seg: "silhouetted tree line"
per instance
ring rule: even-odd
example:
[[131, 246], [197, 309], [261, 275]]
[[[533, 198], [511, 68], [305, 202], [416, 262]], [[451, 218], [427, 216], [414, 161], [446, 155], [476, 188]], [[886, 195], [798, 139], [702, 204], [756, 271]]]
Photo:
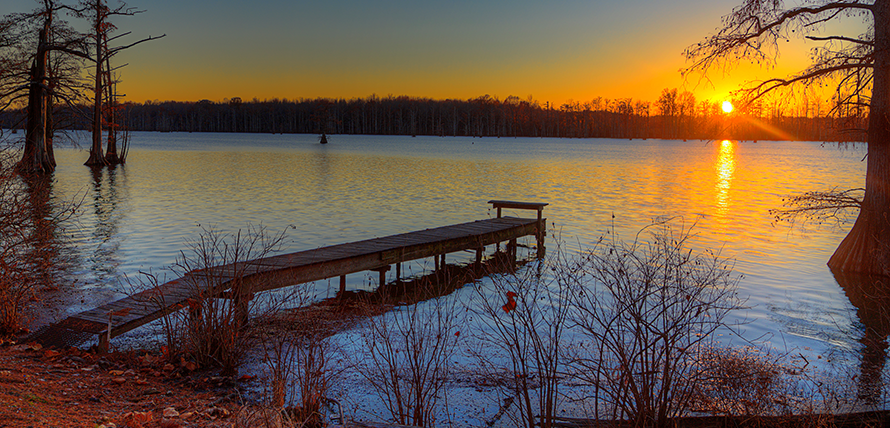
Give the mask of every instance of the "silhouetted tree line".
[[[697, 102], [691, 93], [666, 89], [655, 104], [629, 98], [609, 99], [599, 97], [588, 102], [569, 101], [558, 107], [512, 96], [503, 100], [487, 95], [467, 100], [439, 100], [403, 96], [371, 97], [351, 99], [310, 99], [292, 100], [280, 99], [243, 101], [238, 97], [221, 101], [124, 103], [120, 115], [125, 128], [138, 131], [183, 132], [298, 133], [512, 137], [720, 139], [790, 139], [824, 141], [857, 141], [862, 139], [863, 115], [846, 116], [841, 118], [804, 114], [774, 105], [759, 104], [744, 112], [723, 113], [719, 105], [707, 101]], [[21, 112], [7, 112], [0, 116], [0, 124], [6, 127], [19, 123]], [[74, 127], [88, 130], [88, 123], [78, 123]], [[73, 118], [89, 116], [72, 114]]]

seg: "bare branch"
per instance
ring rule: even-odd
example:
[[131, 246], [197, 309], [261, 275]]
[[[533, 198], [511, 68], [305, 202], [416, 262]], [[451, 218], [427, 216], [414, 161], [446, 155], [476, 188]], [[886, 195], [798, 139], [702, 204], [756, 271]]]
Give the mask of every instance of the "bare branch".
[[108, 50], [107, 56], [110, 57], [121, 51], [142, 43], [145, 42], [155, 40], [162, 38], [166, 36], [164, 33], [163, 35], [155, 37], [150, 36], [144, 39], [135, 42], [128, 45], [118, 47]]
[[687, 49], [684, 53], [688, 61], [693, 61], [692, 65], [684, 70], [684, 74], [699, 72], [705, 73], [720, 64], [735, 63], [746, 60], [760, 64], [771, 64], [776, 56], [778, 39], [786, 39], [789, 26], [797, 26], [805, 32], [812, 31], [812, 24], [824, 22], [823, 13], [830, 12], [829, 18], [841, 12], [854, 10], [871, 11], [874, 5], [857, 2], [832, 2], [819, 6], [793, 8], [788, 10], [781, 10], [781, 2], [765, 2], [761, 0], [747, 0], [744, 5], [734, 10], [732, 14], [724, 18], [724, 28], [717, 34]]
[[872, 41], [857, 39], [841, 36], [830, 36], [824, 37], [810, 36], [806, 36], [807, 39], [815, 41], [844, 41], [852, 43], [864, 45], [873, 47], [875, 45]]
[[776, 222], [787, 221], [791, 223], [821, 223], [827, 221], [833, 221], [839, 225], [848, 219], [853, 212], [857, 212], [861, 207], [865, 189], [861, 188], [855, 188], [842, 191], [833, 189], [825, 192], [809, 192], [783, 199], [783, 208], [769, 211], [774, 217]]

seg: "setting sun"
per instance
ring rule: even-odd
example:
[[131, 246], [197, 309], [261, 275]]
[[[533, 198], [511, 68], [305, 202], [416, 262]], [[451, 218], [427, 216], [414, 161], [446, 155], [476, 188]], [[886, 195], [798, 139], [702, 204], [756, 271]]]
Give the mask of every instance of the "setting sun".
[[722, 108], [725, 113], [729, 113], [732, 112], [733, 108], [733, 106], [730, 101], [724, 101], [722, 105]]

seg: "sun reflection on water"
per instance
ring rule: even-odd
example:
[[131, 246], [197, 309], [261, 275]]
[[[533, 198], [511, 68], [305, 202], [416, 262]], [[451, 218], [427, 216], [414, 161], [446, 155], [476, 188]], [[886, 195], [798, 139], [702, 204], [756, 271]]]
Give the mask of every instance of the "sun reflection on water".
[[729, 194], [735, 169], [735, 155], [733, 142], [728, 140], [724, 140], [721, 142], [716, 165], [717, 175], [717, 179], [715, 187], [716, 193], [716, 213], [720, 218], [724, 217], [727, 213], [731, 199]]

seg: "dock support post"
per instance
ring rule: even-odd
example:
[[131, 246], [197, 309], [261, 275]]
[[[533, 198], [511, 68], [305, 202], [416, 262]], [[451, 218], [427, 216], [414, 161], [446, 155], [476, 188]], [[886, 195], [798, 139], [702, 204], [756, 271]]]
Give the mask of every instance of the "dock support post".
[[545, 226], [544, 222], [542, 218], [542, 207], [539, 207], [537, 214], [536, 236], [537, 246], [537, 253], [536, 255], [538, 259], [543, 259], [545, 255], [545, 251], [544, 240], [546, 233]]
[[341, 275], [339, 278], [339, 288], [338, 297], [343, 298], [344, 295], [345, 297], [346, 287], [346, 275]]
[[481, 247], [476, 250], [476, 257], [474, 265], [474, 267], [477, 273], [481, 272], [482, 261], [484, 249], [484, 247]]
[[379, 274], [379, 283], [378, 287], [383, 287], [386, 283], [386, 273], [389, 269], [390, 271], [390, 267], [391, 266], [387, 265], [382, 267], [374, 269], [373, 270], [378, 272]]
[[236, 324], [239, 329], [245, 327], [249, 319], [249, 303], [253, 296], [248, 287], [244, 287], [241, 283], [233, 287], [234, 295], [234, 301], [232, 302], [235, 306], [235, 310]]
[[396, 266], [395, 275], [395, 281], [396, 283], [400, 283], [401, 281], [401, 262], [397, 262], [395, 266]]
[[515, 263], [517, 259], [517, 240], [514, 238], [509, 241], [509, 243], [507, 249], [507, 251], [510, 257], [511, 261], [515, 264]]
[[[190, 304], [188, 311], [189, 311], [189, 320], [194, 323], [200, 321], [203, 315], [202, 311], [202, 307], [200, 303], [195, 304]], [[191, 303], [191, 301], [188, 302]]]
[[110, 349], [109, 336], [107, 332], [104, 332], [100, 334], [99, 333], [97, 349], [99, 354], [107, 354]]

